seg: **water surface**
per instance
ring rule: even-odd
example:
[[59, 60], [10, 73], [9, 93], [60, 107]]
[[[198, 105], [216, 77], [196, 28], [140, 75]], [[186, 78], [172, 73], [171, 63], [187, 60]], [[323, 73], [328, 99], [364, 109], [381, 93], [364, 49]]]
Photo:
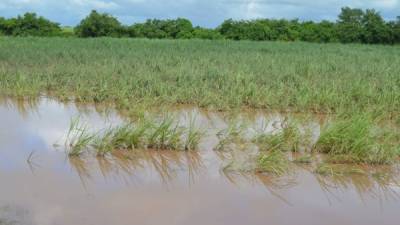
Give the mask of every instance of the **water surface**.
[[[197, 124], [201, 126], [208, 132], [197, 152], [181, 152], [140, 150], [129, 153], [117, 152], [104, 158], [100, 158], [88, 155], [78, 158], [68, 158], [62, 146], [63, 138], [68, 130], [71, 119], [78, 116], [94, 130], [115, 126], [125, 120], [120, 114], [105, 106], [96, 106], [62, 103], [44, 97], [33, 102], [3, 99], [0, 104], [0, 178], [1, 182], [0, 201], [0, 224], [64, 225], [77, 224], [87, 225], [91, 224], [102, 225], [117, 224], [121, 225], [142, 224], [215, 224], [246, 225], [268, 224], [283, 225], [287, 224], [350, 225], [399, 224], [400, 195], [398, 167], [370, 168], [379, 172], [376, 177], [357, 175], [342, 177], [325, 177], [316, 175], [306, 166], [296, 166], [293, 173], [283, 177], [274, 177], [242, 170], [252, 160], [254, 149], [250, 146], [236, 146], [229, 151], [218, 152], [213, 150], [218, 141], [214, 133], [227, 126], [229, 119], [220, 113], [206, 112], [193, 108], [184, 108], [174, 111], [184, 124], [190, 115], [196, 115]], [[283, 115], [255, 113], [243, 113], [242, 117], [256, 126], [272, 126], [283, 119]], [[310, 123], [314, 133], [318, 133], [321, 119], [315, 118]], [[225, 169], [234, 162], [236, 170]]]

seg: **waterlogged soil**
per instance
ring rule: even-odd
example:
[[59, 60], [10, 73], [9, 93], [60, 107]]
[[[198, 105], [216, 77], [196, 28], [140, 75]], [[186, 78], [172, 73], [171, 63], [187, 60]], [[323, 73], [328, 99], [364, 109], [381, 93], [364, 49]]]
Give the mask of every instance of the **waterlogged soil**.
[[[105, 106], [96, 106], [62, 103], [42, 97], [34, 102], [3, 99], [0, 104], [0, 224], [68, 225], [73, 224], [87, 225], [171, 224], [221, 225], [268, 224], [282, 225], [286, 224], [351, 225], [399, 224], [400, 195], [398, 167], [374, 168], [381, 175], [371, 176], [358, 175], [346, 176], [323, 176], [315, 174], [308, 166], [294, 166], [293, 172], [281, 177], [252, 172], [256, 147], [238, 144], [223, 151], [212, 150], [219, 143], [215, 133], [227, 126], [228, 116], [220, 113], [206, 112], [193, 108], [176, 109], [175, 114], [184, 125], [188, 117], [195, 115], [197, 125], [205, 129], [207, 135], [202, 139], [198, 151], [189, 152], [138, 150], [128, 153], [118, 151], [103, 158], [87, 155], [71, 158], [67, 157], [63, 144], [72, 118], [79, 116], [93, 131], [121, 124], [126, 118]], [[276, 114], [265, 114], [258, 112], [242, 113], [241, 118], [256, 126], [272, 127], [287, 116]], [[314, 135], [318, 135], [323, 118], [315, 117], [309, 123]]]

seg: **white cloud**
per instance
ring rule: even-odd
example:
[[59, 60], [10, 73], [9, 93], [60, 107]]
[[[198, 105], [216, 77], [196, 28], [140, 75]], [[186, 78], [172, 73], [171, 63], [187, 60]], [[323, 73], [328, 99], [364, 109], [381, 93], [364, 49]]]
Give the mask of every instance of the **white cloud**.
[[0, 16], [4, 16], [9, 17], [29, 11], [33, 11], [48, 18], [63, 24], [74, 25], [93, 9], [103, 12], [107, 12], [119, 18], [123, 22], [129, 24], [135, 22], [142, 21], [148, 18], [169, 18], [184, 17], [192, 20], [195, 25], [199, 25], [213, 27], [219, 24], [224, 20], [230, 18], [239, 19], [266, 18], [294, 18], [318, 20], [326, 19], [335, 20], [339, 12], [341, 7], [346, 6], [364, 8], [374, 8], [381, 12], [386, 19], [393, 19], [400, 14], [400, 0], [326, 0], [322, 1], [314, 0], [0, 0]]
[[91, 0], [69, 0], [71, 4], [72, 4], [79, 7], [86, 7], [98, 9], [115, 9], [119, 7], [120, 6], [116, 3], [112, 1]]

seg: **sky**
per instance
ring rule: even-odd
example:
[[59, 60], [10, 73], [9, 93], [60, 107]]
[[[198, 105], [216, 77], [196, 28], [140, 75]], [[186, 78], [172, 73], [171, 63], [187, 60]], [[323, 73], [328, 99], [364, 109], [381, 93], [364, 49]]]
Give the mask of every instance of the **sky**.
[[154, 18], [162, 19], [182, 17], [190, 19], [194, 25], [213, 28], [217, 26], [225, 20], [230, 18], [237, 19], [280, 18], [321, 21], [325, 19], [334, 21], [340, 12], [340, 8], [344, 6], [363, 8], [373, 8], [379, 11], [384, 18], [388, 20], [394, 20], [396, 16], [400, 16], [400, 0], [0, 0], [0, 17], [4, 17], [8, 18], [28, 12], [34, 12], [51, 20], [59, 23], [65, 26], [74, 26], [92, 10], [94, 9], [100, 12], [106, 12], [116, 17], [123, 23], [129, 25], [136, 22], [142, 22], [147, 19]]

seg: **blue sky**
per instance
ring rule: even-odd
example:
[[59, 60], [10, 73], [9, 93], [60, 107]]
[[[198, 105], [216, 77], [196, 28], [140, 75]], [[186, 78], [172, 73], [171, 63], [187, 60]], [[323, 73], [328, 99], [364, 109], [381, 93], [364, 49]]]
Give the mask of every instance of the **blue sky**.
[[387, 19], [394, 19], [400, 15], [400, 0], [0, 0], [0, 16], [5, 17], [12, 17], [25, 12], [30, 11], [36, 12], [40, 15], [44, 16], [63, 25], [75, 25], [93, 9], [111, 14], [115, 16], [125, 24], [131, 24], [135, 22], [141, 22], [149, 18], [162, 18], [160, 19], [182, 17], [190, 19], [195, 25], [199, 25], [207, 27], [214, 27], [220, 24], [224, 20], [229, 18], [238, 19], [271, 18], [298, 18], [302, 20], [314, 20], [318, 21], [324, 19], [335, 20], [342, 6], [346, 6], [362, 8], [376, 8]]

